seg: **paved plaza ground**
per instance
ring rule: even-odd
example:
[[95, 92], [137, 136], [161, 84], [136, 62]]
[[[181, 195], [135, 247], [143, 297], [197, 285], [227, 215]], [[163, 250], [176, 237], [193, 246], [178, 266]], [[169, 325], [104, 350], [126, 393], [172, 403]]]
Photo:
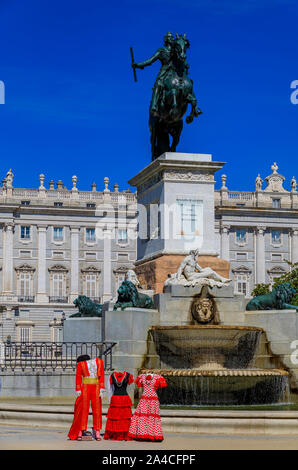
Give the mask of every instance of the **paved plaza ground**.
[[40, 428], [33, 428], [13, 426], [0, 426], [0, 450], [112, 450], [176, 450], [286, 450], [298, 450], [298, 441], [297, 437], [273, 436], [264, 437], [238, 436], [231, 436], [195, 435], [189, 434], [184, 436], [179, 434], [166, 434], [163, 443], [136, 442], [134, 441], [128, 442], [98, 441], [87, 441], [83, 442], [71, 441], [67, 438], [67, 434], [68, 430], [52, 430]]

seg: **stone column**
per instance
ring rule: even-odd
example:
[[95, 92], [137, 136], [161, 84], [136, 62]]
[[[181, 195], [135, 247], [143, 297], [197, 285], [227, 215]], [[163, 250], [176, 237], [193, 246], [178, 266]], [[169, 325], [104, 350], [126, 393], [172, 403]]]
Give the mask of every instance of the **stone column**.
[[265, 243], [264, 232], [265, 234], [266, 227], [257, 227], [256, 232], [256, 257], [255, 261], [256, 265], [256, 283], [265, 283]]
[[70, 227], [71, 233], [71, 274], [70, 297], [70, 301], [71, 303], [78, 297], [79, 293], [79, 237], [80, 229], [77, 227]]
[[298, 261], [298, 230], [294, 230], [292, 231], [291, 250], [291, 257], [292, 263], [297, 263]]
[[112, 256], [111, 250], [111, 246], [112, 230], [109, 228], [105, 228], [103, 231], [103, 242], [104, 248], [103, 275], [104, 276], [103, 283], [103, 302], [108, 301], [112, 299], [112, 271], [111, 254]]
[[230, 226], [228, 225], [223, 225], [221, 231], [221, 258], [225, 259], [225, 260], [229, 261], [230, 257], [229, 248], [229, 232]]
[[37, 227], [38, 233], [38, 260], [37, 277], [38, 275], [37, 282], [37, 288], [36, 303], [48, 303], [48, 298], [46, 280], [46, 247], [47, 225], [41, 225]]
[[3, 280], [2, 291], [3, 295], [13, 296], [13, 229], [14, 227], [13, 223], [8, 223], [4, 225], [3, 238], [3, 274], [2, 278]]

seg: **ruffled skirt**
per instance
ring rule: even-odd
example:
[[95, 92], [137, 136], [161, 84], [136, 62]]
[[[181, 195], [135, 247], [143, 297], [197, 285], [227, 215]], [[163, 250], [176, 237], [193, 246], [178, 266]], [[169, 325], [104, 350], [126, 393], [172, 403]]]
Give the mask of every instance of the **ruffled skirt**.
[[107, 415], [107, 419], [104, 437], [104, 439], [117, 440], [131, 440], [128, 436], [128, 431], [130, 426], [132, 414], [131, 408], [132, 404], [130, 397], [127, 395], [119, 396], [121, 395], [113, 395], [110, 404]]
[[160, 411], [160, 406], [159, 402], [158, 397], [144, 397], [142, 396], [131, 420], [131, 424], [129, 430], [128, 436], [132, 439], [137, 440], [153, 441], [160, 442], [163, 440], [163, 436], [161, 424]]

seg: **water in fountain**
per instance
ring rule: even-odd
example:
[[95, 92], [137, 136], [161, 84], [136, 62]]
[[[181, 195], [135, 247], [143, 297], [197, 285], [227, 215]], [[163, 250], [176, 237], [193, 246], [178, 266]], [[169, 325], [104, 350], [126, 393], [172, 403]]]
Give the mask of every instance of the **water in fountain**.
[[236, 405], [277, 403], [286, 401], [289, 393], [288, 374], [285, 370], [273, 368], [269, 369], [262, 369], [255, 367], [256, 353], [263, 330], [261, 328], [219, 325], [191, 325], [187, 326], [160, 326], [151, 328], [150, 335], [159, 359], [154, 368], [150, 367], [150, 359], [148, 365], [151, 373], [158, 373], [166, 377], [168, 386], [160, 391], [160, 404], [195, 405]]

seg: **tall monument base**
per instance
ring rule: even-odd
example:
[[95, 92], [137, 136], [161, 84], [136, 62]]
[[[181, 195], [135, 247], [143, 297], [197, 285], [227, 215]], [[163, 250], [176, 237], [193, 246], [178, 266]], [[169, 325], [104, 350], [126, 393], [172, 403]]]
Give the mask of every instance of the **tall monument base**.
[[[136, 261], [135, 270], [141, 285], [145, 289], [152, 289], [156, 294], [163, 293], [164, 282], [168, 279], [169, 275], [177, 272], [180, 264], [185, 257], [185, 254], [161, 254], [152, 259]], [[206, 255], [198, 256], [198, 264], [203, 268], [209, 267], [222, 276], [229, 279], [230, 263], [226, 260], [214, 256]]]
[[209, 267], [225, 278], [229, 278], [229, 262], [219, 258], [215, 238], [214, 195], [215, 173], [223, 168], [224, 162], [212, 161], [212, 154], [202, 154], [167, 152], [152, 162], [128, 182], [137, 188], [138, 212], [138, 222], [137, 259], [135, 265], [135, 270], [143, 289], [151, 289], [158, 293], [162, 292], [164, 283], [170, 275], [176, 273], [181, 262], [192, 250], [199, 250], [198, 264], [204, 268]]

